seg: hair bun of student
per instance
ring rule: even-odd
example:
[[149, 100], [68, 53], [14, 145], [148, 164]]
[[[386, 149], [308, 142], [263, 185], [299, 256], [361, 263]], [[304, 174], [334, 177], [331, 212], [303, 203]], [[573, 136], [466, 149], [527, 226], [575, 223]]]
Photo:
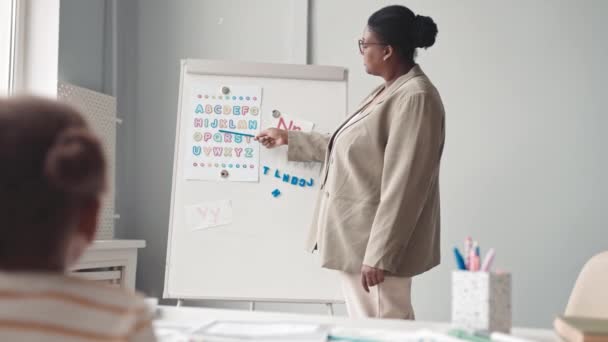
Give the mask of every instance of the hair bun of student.
[[435, 42], [436, 36], [438, 32], [437, 26], [431, 17], [425, 16], [416, 15], [414, 20], [415, 34], [415, 43], [416, 47], [423, 48], [427, 48], [432, 46]]
[[47, 153], [44, 169], [45, 175], [50, 186], [54, 187], [59, 191], [73, 195], [84, 196], [94, 196], [98, 195], [104, 191], [106, 186], [105, 171], [105, 159], [99, 139], [86, 128], [69, 128], [59, 135]]

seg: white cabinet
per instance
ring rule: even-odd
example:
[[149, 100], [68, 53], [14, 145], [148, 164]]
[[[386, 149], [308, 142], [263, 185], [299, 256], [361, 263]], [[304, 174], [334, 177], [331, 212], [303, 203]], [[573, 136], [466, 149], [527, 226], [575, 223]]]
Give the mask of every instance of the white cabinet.
[[70, 271], [74, 275], [92, 280], [108, 283], [113, 285], [130, 289], [135, 289], [136, 269], [138, 248], [145, 248], [145, 241], [141, 240], [96, 240], [83, 255], [79, 261]]

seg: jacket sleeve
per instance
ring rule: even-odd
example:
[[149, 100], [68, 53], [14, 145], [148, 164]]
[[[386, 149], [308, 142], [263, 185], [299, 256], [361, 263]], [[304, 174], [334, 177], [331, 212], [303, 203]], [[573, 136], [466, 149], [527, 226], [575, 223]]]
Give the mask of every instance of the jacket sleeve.
[[288, 161], [311, 161], [324, 162], [325, 156], [331, 134], [323, 134], [315, 132], [308, 133], [297, 131], [288, 131]]
[[441, 151], [443, 144], [443, 109], [441, 103], [435, 99], [432, 93], [406, 94], [401, 101], [395, 104], [395, 109], [399, 111], [392, 117], [385, 153], [382, 173], [380, 202], [374, 218], [364, 258], [363, 264], [394, 273], [398, 264], [400, 253], [406, 248], [414, 230], [439, 167]]

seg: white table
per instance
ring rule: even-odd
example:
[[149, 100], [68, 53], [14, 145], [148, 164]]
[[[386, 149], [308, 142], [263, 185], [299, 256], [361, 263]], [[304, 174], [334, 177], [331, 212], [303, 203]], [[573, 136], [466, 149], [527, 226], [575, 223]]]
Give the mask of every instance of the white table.
[[[159, 306], [159, 320], [163, 322], [185, 323], [199, 326], [214, 320], [253, 321], [266, 321], [297, 322], [326, 324], [348, 328], [375, 329], [409, 331], [414, 331], [422, 329], [428, 329], [438, 332], [447, 332], [451, 327], [449, 323], [394, 320], [366, 319], [350, 319], [346, 317], [293, 314], [288, 313], [256, 312], [237, 310], [227, 310], [187, 307]], [[552, 330], [515, 327], [512, 331], [513, 336], [541, 342], [554, 342], [561, 341]]]

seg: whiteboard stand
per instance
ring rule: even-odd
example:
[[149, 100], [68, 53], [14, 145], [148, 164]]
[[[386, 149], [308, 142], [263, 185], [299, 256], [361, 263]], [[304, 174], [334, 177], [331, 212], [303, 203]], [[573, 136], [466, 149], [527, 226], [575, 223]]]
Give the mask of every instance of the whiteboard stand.
[[[182, 61], [176, 127], [165, 280], [163, 298], [190, 300], [217, 300], [250, 303], [250, 308], [255, 311], [255, 302], [307, 303], [320, 305], [343, 302], [337, 274], [321, 267], [319, 258], [302, 249], [302, 241], [306, 241], [308, 227], [313, 218], [315, 200], [318, 194], [317, 181], [307, 188], [293, 182], [296, 176], [301, 179], [318, 179], [320, 163], [292, 163], [287, 160], [287, 149], [259, 150], [259, 165], [251, 167], [257, 169], [266, 165], [274, 170], [273, 177], [259, 172], [257, 181], [245, 182], [207, 179], [203, 177], [189, 177], [187, 171], [204, 164], [190, 163], [194, 155], [193, 137], [198, 133], [214, 131], [213, 124], [203, 127], [193, 121], [195, 115], [210, 115], [198, 111], [199, 106], [206, 108], [223, 96], [225, 103], [215, 105], [226, 109], [229, 103], [237, 103], [237, 108], [241, 108], [242, 95], [263, 94], [255, 96], [257, 121], [250, 120], [258, 130], [270, 126], [312, 124], [315, 132], [323, 133], [333, 132], [343, 121], [348, 109], [348, 74], [346, 69], [340, 67], [232, 62], [188, 59]], [[215, 205], [229, 201], [233, 213], [229, 222], [216, 229], [195, 229], [188, 219], [188, 212], [204, 206]], [[273, 279], [273, 286], [242, 286], [248, 283], [261, 284], [267, 279]], [[229, 86], [235, 93], [229, 102], [222, 89]], [[272, 115], [275, 110], [285, 114], [285, 122]], [[280, 187], [281, 200], [274, 200], [272, 192]], [[206, 269], [205, 273], [193, 271], [194, 259], [197, 269]], [[282, 270], [282, 277], [276, 278], [276, 269]], [[241, 140], [243, 147], [255, 143]], [[226, 253], [238, 247], [239, 253]], [[224, 158], [219, 155], [208, 160]], [[288, 185], [286, 175], [292, 178]], [[218, 275], [210, 278], [206, 274]]]
[[255, 311], [255, 301], [251, 301], [250, 304], [250, 311]]
[[330, 316], [334, 316], [334, 312], [333, 305], [332, 303], [326, 303], [328, 314]]

